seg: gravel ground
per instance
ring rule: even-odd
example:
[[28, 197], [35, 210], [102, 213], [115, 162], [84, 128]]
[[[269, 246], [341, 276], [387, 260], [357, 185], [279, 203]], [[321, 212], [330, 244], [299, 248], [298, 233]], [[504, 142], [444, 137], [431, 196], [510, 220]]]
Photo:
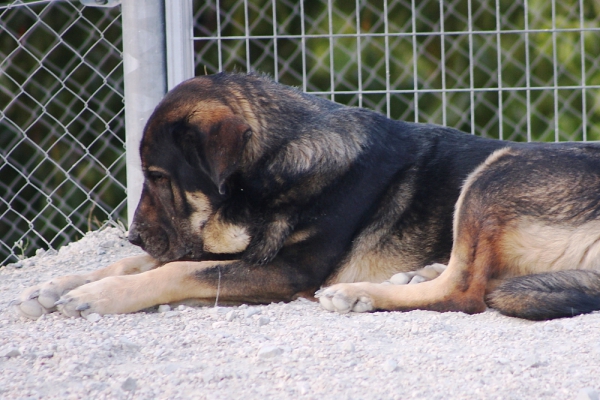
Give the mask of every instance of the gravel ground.
[[492, 310], [472, 317], [461, 313], [410, 312], [338, 315], [324, 311], [318, 304], [304, 300], [260, 306], [220, 307], [162, 307], [133, 314], [86, 319], [70, 319], [51, 313], [35, 321], [20, 318], [7, 305], [24, 288], [56, 276], [95, 269], [126, 256], [139, 253], [138, 249], [128, 244], [116, 228], [88, 234], [80, 241], [64, 247], [56, 254], [39, 251], [37, 256], [0, 269], [0, 399], [73, 398], [124, 398], [265, 399], [399, 399], [500, 398], [597, 399], [600, 392], [600, 313], [546, 322], [531, 322], [504, 317]]

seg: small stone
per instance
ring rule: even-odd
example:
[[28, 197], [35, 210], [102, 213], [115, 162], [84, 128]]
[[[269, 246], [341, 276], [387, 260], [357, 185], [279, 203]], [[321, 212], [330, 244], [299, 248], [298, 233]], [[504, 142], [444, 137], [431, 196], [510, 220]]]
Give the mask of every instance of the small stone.
[[266, 359], [269, 358], [273, 358], [282, 355], [284, 351], [281, 347], [267, 345], [262, 347], [258, 350], [257, 357]]
[[208, 312], [214, 315], [220, 315], [225, 314], [227, 313], [229, 309], [226, 307], [222, 307], [216, 306], [209, 309]]
[[258, 314], [261, 312], [258, 308], [254, 307], [250, 307], [245, 310], [245, 317], [248, 318], [256, 314]]
[[233, 310], [230, 311], [225, 315], [226, 321], [230, 322], [234, 320], [237, 316], [237, 312]]
[[384, 371], [389, 373], [394, 371], [396, 370], [398, 366], [396, 361], [389, 359], [383, 363], [382, 367]]
[[88, 322], [94, 323], [102, 319], [102, 317], [100, 314], [96, 313], [92, 313], [90, 314], [89, 314], [85, 317]]
[[266, 316], [261, 316], [258, 320], [258, 326], [262, 326], [266, 325], [270, 323], [270, 318]]
[[21, 261], [11, 264], [14, 268], [19, 269], [23, 267], [23, 263]]
[[179, 316], [180, 313], [177, 311], [168, 311], [164, 313], [164, 317], [167, 318], [173, 318]]
[[580, 390], [579, 391], [576, 400], [599, 400], [600, 397], [600, 393], [593, 388], [589, 387], [587, 387]]
[[393, 284], [398, 285], [402, 285], [406, 284], [410, 281], [410, 277], [405, 273], [399, 273], [394, 275], [388, 280]]
[[179, 311], [184, 311], [186, 308], [186, 306], [182, 304], [178, 306], [177, 309]]
[[40, 248], [36, 250], [35, 255], [38, 256], [43, 256], [45, 252], [45, 250]]
[[22, 353], [16, 348], [8, 348], [0, 353], [0, 356], [9, 358], [16, 357], [20, 356]]
[[52, 351], [42, 351], [40, 352], [39, 352], [35, 355], [39, 358], [51, 358], [54, 356], [54, 352]]
[[122, 389], [126, 391], [132, 392], [136, 390], [137, 388], [137, 382], [135, 379], [131, 378], [127, 378], [121, 386]]
[[96, 253], [98, 254], [96, 255], [102, 255], [106, 254], [106, 251], [104, 249], [100, 248], [98, 248]]
[[170, 305], [166, 304], [162, 304], [164, 305], [159, 305], [158, 310], [159, 313], [164, 313], [170, 311], [171, 309]]
[[536, 368], [544, 366], [548, 365], [547, 364], [547, 363], [542, 361], [539, 355], [534, 353], [535, 354], [530, 355], [525, 361], [526, 365], [531, 368]]
[[214, 322], [212, 325], [213, 329], [219, 329], [224, 327], [228, 325], [229, 324], [225, 321], [217, 321], [219, 322]]
[[297, 389], [300, 395], [306, 395], [310, 390], [308, 383], [304, 382], [298, 382], [297, 385]]
[[349, 341], [346, 341], [341, 344], [341, 349], [345, 352], [350, 353], [355, 351], [355, 347], [353, 343]]

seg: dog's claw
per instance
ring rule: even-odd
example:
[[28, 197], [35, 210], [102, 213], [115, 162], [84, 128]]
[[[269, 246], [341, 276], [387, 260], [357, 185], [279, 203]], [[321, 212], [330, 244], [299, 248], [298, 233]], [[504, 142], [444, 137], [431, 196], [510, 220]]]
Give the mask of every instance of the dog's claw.
[[65, 304], [69, 302], [71, 300], [67, 298], [62, 298], [60, 299], [54, 303], [54, 306], [57, 306]]
[[83, 303], [79, 305], [74, 309], [77, 311], [83, 311], [88, 309], [91, 308], [90, 304], [88, 303]]
[[12, 300], [8, 303], [8, 307], [16, 306], [21, 304], [23, 302], [18, 299], [14, 299]]
[[28, 300], [31, 300], [39, 297], [40, 291], [39, 289], [33, 292], [28, 296]]

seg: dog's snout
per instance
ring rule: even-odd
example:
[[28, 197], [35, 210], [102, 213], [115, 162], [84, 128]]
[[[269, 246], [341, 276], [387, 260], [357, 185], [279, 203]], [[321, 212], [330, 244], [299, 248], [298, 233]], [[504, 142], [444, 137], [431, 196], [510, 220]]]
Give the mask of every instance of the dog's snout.
[[141, 247], [143, 243], [141, 236], [139, 232], [135, 223], [133, 224], [132, 224], [129, 230], [128, 239], [131, 244]]

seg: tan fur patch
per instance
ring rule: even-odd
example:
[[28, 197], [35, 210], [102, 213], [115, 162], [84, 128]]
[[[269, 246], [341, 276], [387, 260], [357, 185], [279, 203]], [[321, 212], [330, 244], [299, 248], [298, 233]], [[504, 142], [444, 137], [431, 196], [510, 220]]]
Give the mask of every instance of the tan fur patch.
[[543, 224], [539, 221], [526, 218], [521, 218], [519, 222], [513, 226], [507, 227], [501, 239], [501, 247], [505, 266], [502, 277], [506, 277], [570, 269], [600, 269], [600, 221], [593, 221], [577, 226], [551, 226]]
[[204, 227], [203, 232], [204, 246], [204, 250], [211, 253], [224, 254], [244, 252], [250, 242], [250, 238], [245, 227], [229, 223], [222, 220], [219, 213], [210, 218]]
[[379, 252], [373, 251], [353, 257], [333, 276], [327, 280], [325, 286], [340, 283], [367, 282], [380, 283], [388, 279], [395, 274], [399, 272], [399, 258], [394, 255], [387, 256]]
[[301, 137], [289, 143], [285, 149], [278, 158], [278, 162], [272, 164], [283, 171], [291, 171], [295, 173], [301, 173], [309, 170], [313, 168], [322, 168], [336, 170], [349, 166], [362, 150], [362, 143], [358, 140], [346, 140], [335, 132], [313, 131], [310, 137]]
[[186, 199], [188, 204], [191, 205], [194, 211], [190, 214], [190, 223], [193, 230], [199, 233], [202, 229], [203, 226], [209, 218], [212, 212], [212, 208], [209, 201], [208, 197], [200, 191], [194, 192], [186, 192]]
[[311, 229], [305, 229], [307, 230], [302, 230], [294, 232], [287, 238], [284, 244], [285, 246], [290, 245], [301, 242], [306, 240], [310, 237], [315, 233], [315, 230]]
[[198, 103], [190, 113], [188, 118], [188, 122], [199, 127], [203, 130], [206, 131], [210, 130], [213, 125], [234, 115], [230, 107], [218, 101], [210, 100], [203, 100], [202, 102]]

